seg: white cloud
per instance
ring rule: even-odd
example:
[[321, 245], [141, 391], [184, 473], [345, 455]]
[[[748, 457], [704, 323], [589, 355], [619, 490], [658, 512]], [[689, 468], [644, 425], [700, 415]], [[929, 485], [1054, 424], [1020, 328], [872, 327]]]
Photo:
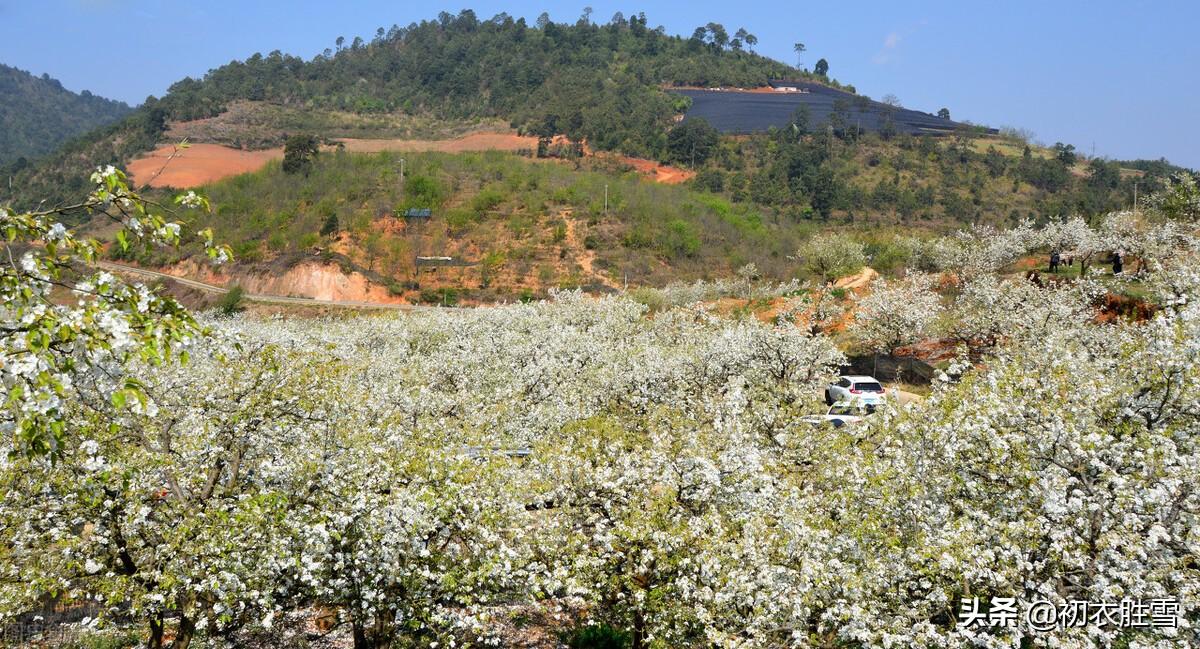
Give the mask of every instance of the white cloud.
[[895, 51], [903, 36], [898, 31], [892, 31], [885, 36], [882, 47], [877, 53], [872, 56], [872, 62], [877, 65], [886, 65], [895, 59]]

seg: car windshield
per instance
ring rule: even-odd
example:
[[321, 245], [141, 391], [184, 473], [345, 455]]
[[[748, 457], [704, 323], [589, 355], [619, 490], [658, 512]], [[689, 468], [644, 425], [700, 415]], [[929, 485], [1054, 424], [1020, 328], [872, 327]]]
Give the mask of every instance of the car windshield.
[[854, 387], [859, 390], [870, 392], [883, 392], [882, 386], [876, 382], [857, 382]]

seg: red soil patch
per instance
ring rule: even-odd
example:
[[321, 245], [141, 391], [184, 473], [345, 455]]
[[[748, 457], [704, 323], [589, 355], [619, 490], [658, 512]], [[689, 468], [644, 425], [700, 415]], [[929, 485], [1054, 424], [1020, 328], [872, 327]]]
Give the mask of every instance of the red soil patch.
[[931, 339], [914, 344], [900, 347], [893, 350], [893, 355], [899, 357], [911, 357], [932, 365], [940, 362], [949, 360], [955, 357], [958, 342], [951, 339]]
[[1096, 318], [1096, 322], [1103, 323], [1122, 321], [1143, 322], [1149, 320], [1157, 310], [1157, 306], [1143, 299], [1122, 295], [1115, 294], [1110, 292], [1100, 298]]
[[[195, 144], [179, 150], [170, 145], [161, 147], [130, 162], [127, 169], [134, 185], [140, 187], [147, 184], [152, 187], [194, 188], [229, 177], [259, 170], [271, 160], [283, 159], [283, 148], [247, 151], [215, 144]], [[476, 132], [459, 138], [443, 140], [366, 139], [343, 139], [337, 140], [347, 151], [366, 153], [387, 151], [456, 153], [495, 150], [514, 152], [525, 150], [532, 151], [537, 149], [537, 138], [508, 133]], [[615, 156], [619, 160], [660, 183], [673, 184], [685, 182], [695, 176], [694, 172], [638, 158]]]
[[423, 152], [439, 152], [454, 153], [493, 150], [509, 151], [537, 150], [537, 137], [491, 132], [475, 132], [459, 138], [446, 140], [356, 139], [339, 139], [347, 151], [370, 153], [386, 151]]
[[[192, 144], [188, 148], [176, 150], [174, 146], [164, 146], [130, 162], [127, 169], [134, 185], [139, 187], [148, 184], [153, 187], [192, 188], [231, 176], [258, 170], [271, 160], [283, 158], [282, 148], [254, 151], [245, 151], [214, 144]], [[176, 158], [170, 159], [173, 153]]]
[[619, 161], [632, 167], [640, 173], [646, 175], [656, 182], [666, 184], [679, 184], [691, 179], [695, 176], [696, 172], [666, 165], [662, 165], [654, 161], [626, 156], [616, 156]]
[[707, 87], [691, 86], [670, 86], [668, 90], [695, 90], [715, 92], [757, 93], [780, 94], [802, 94], [804, 93], [781, 91], [769, 86], [749, 88], [731, 87], [723, 87], [719, 89]]

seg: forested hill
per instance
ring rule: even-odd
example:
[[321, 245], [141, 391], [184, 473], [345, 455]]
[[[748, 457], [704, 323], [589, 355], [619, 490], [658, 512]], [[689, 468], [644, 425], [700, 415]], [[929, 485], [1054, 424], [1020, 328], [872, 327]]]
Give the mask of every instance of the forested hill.
[[173, 119], [215, 116], [230, 100], [242, 98], [366, 113], [429, 111], [448, 118], [488, 115], [510, 118], [517, 126], [536, 133], [561, 134], [588, 141], [594, 147], [651, 155], [660, 151], [664, 122], [674, 114], [673, 103], [680, 100], [661, 91], [663, 85], [764, 85], [771, 76], [797, 74], [794, 68], [731, 45], [723, 26], [712, 24], [718, 36], [705, 32], [690, 39], [665, 35], [662, 28], [650, 29], [643, 14], [626, 19], [619, 15], [603, 26], [582, 19], [574, 24], [556, 24], [543, 17], [534, 27], [504, 14], [482, 22], [469, 10], [454, 16], [444, 13], [436, 20], [378, 31], [372, 41], [338, 39], [336, 47], [308, 62], [276, 52], [227, 65], [210, 72], [203, 80], [186, 79], [171, 87], [167, 103]]
[[117, 120], [132, 110], [127, 104], [99, 97], [85, 90], [78, 94], [65, 89], [60, 82], [44, 74], [40, 77], [16, 68], [0, 64], [0, 141], [0, 164], [19, 163], [22, 158], [28, 160], [51, 152], [68, 139]]
[[710, 22], [688, 38], [667, 35], [661, 27], [652, 29], [643, 13], [627, 18], [619, 14], [603, 25], [584, 17], [574, 23], [553, 23], [544, 15], [532, 25], [503, 13], [485, 21], [468, 10], [403, 27], [379, 28], [371, 40], [337, 38], [333, 47], [309, 61], [281, 53], [257, 54], [210, 71], [201, 79], [188, 78], [173, 84], [164, 98], [148, 101], [120, 125], [72, 144], [53, 161], [25, 174], [23, 191], [42, 197], [85, 189], [78, 167], [106, 163], [121, 164], [158, 143], [168, 122], [216, 116], [237, 100], [263, 101], [311, 111], [334, 110], [366, 114], [423, 114], [440, 118], [499, 117], [532, 134], [564, 134], [593, 146], [652, 158], [662, 154], [672, 118], [685, 108], [687, 100], [664, 90], [668, 86], [763, 86], [769, 78], [813, 75], [749, 51], [757, 39], [741, 30], [732, 37], [724, 27]]

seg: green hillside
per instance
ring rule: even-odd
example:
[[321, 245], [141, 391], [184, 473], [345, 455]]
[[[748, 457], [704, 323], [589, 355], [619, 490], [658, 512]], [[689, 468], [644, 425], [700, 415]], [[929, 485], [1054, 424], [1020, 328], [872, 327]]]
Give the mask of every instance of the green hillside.
[[85, 90], [78, 94], [65, 89], [60, 82], [44, 74], [40, 77], [19, 69], [0, 64], [0, 138], [0, 165], [11, 164], [21, 168], [31, 159], [50, 153], [67, 140], [117, 120], [133, 110], [126, 104], [96, 96]]
[[[597, 290], [628, 280], [632, 284], [664, 284], [676, 279], [721, 277], [752, 261], [770, 276], [791, 276], [795, 265], [788, 257], [816, 225], [802, 222], [781, 223], [755, 206], [680, 185], [656, 184], [610, 160], [541, 161], [503, 152], [406, 154], [406, 176], [401, 187], [398, 155], [327, 152], [319, 154], [307, 174], [287, 174], [279, 163], [205, 187], [213, 212], [194, 225], [213, 227], [216, 238], [233, 244], [235, 258], [245, 268], [292, 263], [308, 258], [341, 263], [401, 292], [411, 285], [450, 287], [481, 299], [511, 299], [526, 291], [540, 292], [552, 287], [587, 287]], [[415, 255], [455, 257], [476, 264], [466, 270], [418, 276], [413, 264]], [[408, 221], [395, 215], [413, 207], [431, 207], [434, 216], [427, 222]], [[186, 249], [163, 256], [143, 256], [137, 260], [150, 265], [170, 264], [193, 252]]]
[[591, 147], [650, 157], [662, 155], [672, 118], [686, 107], [686, 101], [662, 89], [674, 85], [762, 85], [771, 77], [804, 75], [788, 65], [751, 53], [739, 40], [735, 47], [723, 29], [702, 31], [687, 40], [650, 27], [645, 16], [617, 17], [603, 26], [584, 19], [569, 25], [542, 19], [533, 26], [504, 14], [482, 21], [471, 10], [404, 27], [380, 28], [371, 41], [337, 39], [336, 47], [309, 61], [275, 51], [210, 70], [202, 79], [184, 79], [171, 86], [165, 97], [148, 101], [121, 123], [73, 143], [45, 164], [20, 174], [17, 201], [50, 198], [63, 200], [87, 188], [85, 169], [100, 164], [122, 164], [159, 143], [169, 123], [216, 116], [238, 101], [266, 102], [287, 107], [292, 124], [298, 119], [294, 110], [311, 114], [313, 124], [324, 123], [323, 113], [348, 111], [363, 115], [416, 115], [448, 120], [499, 117], [528, 133], [586, 139]]
[[[137, 155], [179, 137], [249, 148], [278, 146], [289, 133], [331, 137], [438, 137], [486, 124], [512, 127], [540, 138], [562, 135], [593, 150], [612, 151], [690, 167], [698, 173], [687, 188], [654, 187], [631, 175], [613, 175], [588, 158], [547, 166], [513, 158], [410, 156], [437, 189], [442, 241], [428, 244], [477, 261], [494, 254], [510, 262], [512, 286], [546, 286], [590, 280], [571, 267], [586, 248], [610, 278], [652, 282], [726, 272], [752, 260], [768, 276], [788, 276], [787, 257], [806, 233], [835, 224], [860, 230], [867, 239], [885, 241], [895, 232], [943, 231], [971, 223], [1007, 224], [1077, 214], [1090, 217], [1129, 205], [1135, 183], [1150, 194], [1180, 169], [1165, 162], [1086, 160], [1065, 143], [1048, 148], [966, 127], [946, 138], [863, 132], [839, 110], [824, 124], [799, 111], [789, 127], [748, 136], [720, 136], [700, 120], [676, 121], [687, 109], [687, 99], [667, 91], [672, 86], [757, 86], [774, 77], [797, 76], [838, 84], [750, 52], [754, 37], [708, 22], [687, 39], [652, 28], [642, 14], [597, 24], [587, 16], [566, 25], [540, 18], [533, 26], [504, 14], [485, 20], [467, 11], [404, 27], [380, 28], [371, 40], [338, 38], [334, 47], [309, 61], [276, 52], [222, 65], [199, 79], [182, 80], [117, 123], [75, 140], [37, 165], [8, 169], [15, 195], [0, 197], [19, 206], [38, 201], [69, 201], [88, 191], [87, 173], [98, 164], [123, 165]], [[388, 246], [386, 232], [370, 238], [371, 219], [413, 199], [398, 192], [389, 158], [323, 155], [307, 176], [285, 177], [278, 167], [211, 187], [217, 230], [248, 259], [268, 261], [312, 250], [331, 216], [341, 230], [343, 253], [367, 267]], [[580, 223], [576, 245], [554, 254], [552, 245], [532, 251], [516, 240], [565, 242], [561, 213], [569, 210]], [[596, 216], [606, 182], [616, 202], [604, 218]], [[874, 264], [884, 267], [895, 256], [881, 248]], [[403, 281], [399, 266], [384, 280]]]

